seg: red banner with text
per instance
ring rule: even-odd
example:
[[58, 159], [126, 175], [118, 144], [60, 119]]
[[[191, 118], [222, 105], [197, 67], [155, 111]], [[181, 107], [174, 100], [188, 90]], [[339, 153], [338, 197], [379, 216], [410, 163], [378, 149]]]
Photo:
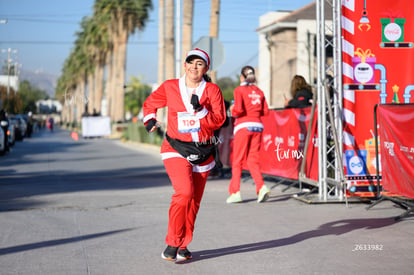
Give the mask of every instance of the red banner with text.
[[[264, 129], [262, 136], [261, 157], [260, 162], [262, 173], [297, 180], [299, 175], [301, 164], [304, 158], [305, 141], [310, 120], [310, 114], [311, 108], [294, 109], [272, 110], [269, 115], [263, 118]], [[318, 180], [318, 159], [316, 143], [316, 124], [317, 119], [315, 114], [310, 134], [311, 136], [309, 143], [305, 171], [307, 176], [312, 179]]]
[[408, 104], [406, 105], [378, 105], [377, 114], [379, 129], [381, 156], [382, 178], [382, 183], [384, 191], [388, 191], [399, 195], [414, 198], [414, 109], [414, 104]]
[[[414, 19], [412, 12], [414, 5], [414, 1], [400, 0], [342, 0], [342, 26], [343, 90], [343, 108], [344, 126], [343, 130], [344, 160], [344, 167], [349, 195], [353, 196], [374, 197], [377, 193], [377, 178], [374, 130], [374, 108], [376, 104], [395, 103], [413, 103], [414, 75]], [[379, 171], [381, 180], [383, 171]]]
[[[296, 180], [299, 178], [299, 173], [305, 153], [304, 153], [306, 137], [310, 120], [311, 107], [308, 108], [271, 110], [268, 116], [261, 118], [265, 129], [262, 133], [262, 142], [260, 156], [261, 173], [268, 175], [281, 177]], [[317, 138], [316, 130], [317, 128], [317, 118], [315, 113], [315, 115], [311, 129], [309, 143], [304, 172], [306, 176], [316, 181], [318, 180], [318, 163]], [[231, 166], [232, 153], [232, 125], [222, 129], [220, 133], [220, 139], [222, 142], [219, 147], [221, 160], [223, 164]], [[244, 166], [247, 171], [248, 167]]]

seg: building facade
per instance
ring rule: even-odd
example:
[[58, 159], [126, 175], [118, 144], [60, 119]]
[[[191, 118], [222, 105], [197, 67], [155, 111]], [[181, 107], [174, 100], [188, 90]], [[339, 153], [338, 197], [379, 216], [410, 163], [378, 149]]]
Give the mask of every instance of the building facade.
[[[293, 76], [297, 74], [301, 75], [312, 85], [314, 84], [317, 70], [316, 57], [316, 34], [317, 30], [316, 9], [316, 3], [314, 2], [294, 11], [280, 11], [268, 13], [260, 17], [260, 25], [257, 31], [259, 38], [258, 84], [264, 92], [271, 108], [279, 108], [284, 107], [285, 97], [290, 98], [290, 83]], [[332, 16], [328, 11], [325, 15], [326, 23], [332, 25]], [[327, 59], [331, 58], [328, 54]]]

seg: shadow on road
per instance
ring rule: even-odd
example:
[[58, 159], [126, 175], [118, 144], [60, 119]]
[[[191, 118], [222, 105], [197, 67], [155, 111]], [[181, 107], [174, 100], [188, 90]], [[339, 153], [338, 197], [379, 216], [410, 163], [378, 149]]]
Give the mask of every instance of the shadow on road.
[[228, 255], [243, 253], [247, 253], [255, 251], [291, 245], [297, 243], [313, 238], [331, 235], [340, 235], [348, 233], [354, 230], [366, 229], [368, 230], [386, 227], [398, 223], [394, 219], [394, 217], [390, 217], [386, 218], [360, 219], [352, 219], [340, 220], [323, 224], [314, 230], [299, 233], [289, 237], [273, 240], [239, 245], [208, 250], [198, 251], [193, 251], [193, 257], [190, 261], [178, 262], [177, 263], [182, 264], [211, 259]]
[[40, 242], [9, 247], [4, 248], [0, 248], [0, 256], [3, 255], [22, 252], [41, 248], [58, 246], [59, 245], [63, 245], [76, 242], [83, 241], [90, 239], [98, 238], [108, 236], [110, 235], [123, 233], [128, 231], [135, 230], [133, 228], [127, 229], [117, 230], [99, 233], [86, 235], [67, 238], [47, 241]]

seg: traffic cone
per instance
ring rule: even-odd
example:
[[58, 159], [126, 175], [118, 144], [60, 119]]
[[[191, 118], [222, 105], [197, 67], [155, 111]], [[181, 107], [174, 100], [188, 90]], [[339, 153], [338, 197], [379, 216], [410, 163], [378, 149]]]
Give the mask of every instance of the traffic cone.
[[79, 136], [77, 132], [72, 132], [71, 135], [72, 139], [76, 141], [80, 140], [79, 139]]

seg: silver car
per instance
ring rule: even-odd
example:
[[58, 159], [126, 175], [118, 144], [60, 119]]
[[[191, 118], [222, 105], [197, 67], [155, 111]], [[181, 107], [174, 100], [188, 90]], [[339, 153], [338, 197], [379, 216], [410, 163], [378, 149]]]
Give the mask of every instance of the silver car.
[[9, 119], [11, 122], [11, 123], [15, 125], [15, 134], [16, 140], [23, 140], [26, 135], [27, 128], [27, 124], [23, 117], [20, 115], [8, 115]]

